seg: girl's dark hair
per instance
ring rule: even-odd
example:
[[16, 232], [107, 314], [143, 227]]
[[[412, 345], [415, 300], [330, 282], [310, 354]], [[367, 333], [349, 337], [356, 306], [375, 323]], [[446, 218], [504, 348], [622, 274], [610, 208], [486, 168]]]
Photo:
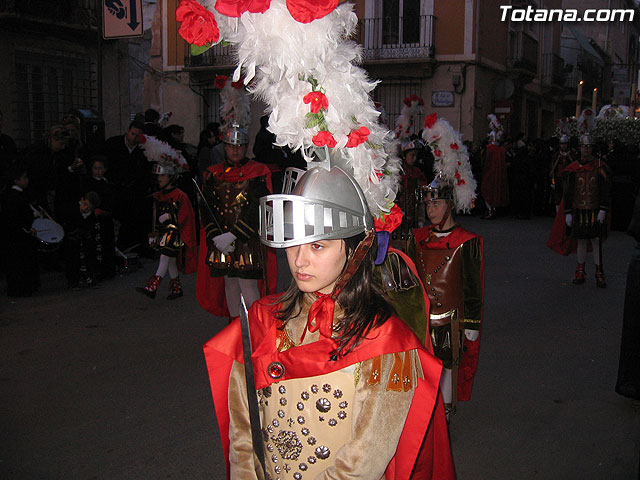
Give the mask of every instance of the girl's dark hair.
[[[369, 251], [364, 257], [359, 267], [337, 297], [337, 303], [343, 308], [343, 315], [338, 324], [334, 327], [338, 334], [335, 338], [338, 344], [337, 348], [332, 354], [332, 358], [346, 355], [354, 349], [367, 334], [370, 330], [383, 324], [396, 312], [389, 299], [383, 290], [380, 277], [376, 272], [374, 263], [377, 251], [377, 242], [375, 238]], [[276, 317], [285, 323], [290, 319], [300, 314], [305, 293], [298, 289], [296, 282], [293, 280], [285, 293], [276, 301], [284, 306], [276, 313]], [[344, 240], [347, 261], [342, 274], [348, 265], [348, 261], [359, 244], [366, 237], [363, 233]]]

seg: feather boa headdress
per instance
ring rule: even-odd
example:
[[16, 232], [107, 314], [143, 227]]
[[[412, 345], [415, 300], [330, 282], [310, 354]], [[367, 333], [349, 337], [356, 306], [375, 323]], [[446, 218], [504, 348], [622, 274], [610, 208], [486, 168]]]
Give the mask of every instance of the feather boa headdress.
[[453, 185], [454, 199], [456, 211], [469, 213], [476, 197], [476, 191], [477, 183], [473, 176], [469, 159], [469, 153], [461, 138], [460, 134], [444, 118], [438, 118], [435, 113], [426, 117], [423, 138], [432, 151], [434, 158], [434, 164], [433, 168], [436, 175], [440, 175]]
[[[401, 160], [397, 157], [394, 134], [378, 123], [379, 113], [369, 95], [376, 85], [357, 64], [361, 58], [361, 47], [349, 39], [358, 22], [350, 4], [337, 5], [339, 1], [310, 2], [287, 0], [241, 2], [202, 0], [202, 5], [213, 14], [222, 39], [236, 45], [238, 66], [232, 79], [239, 81], [242, 72], [251, 92], [267, 104], [270, 131], [275, 134], [277, 145], [301, 151], [307, 161], [311, 161], [317, 149], [330, 148], [332, 157], [340, 157], [341, 163], [347, 166], [365, 194], [370, 211], [375, 217], [390, 212], [396, 194]], [[236, 9], [230, 17], [219, 12], [229, 12], [227, 6], [240, 3], [248, 5]]]

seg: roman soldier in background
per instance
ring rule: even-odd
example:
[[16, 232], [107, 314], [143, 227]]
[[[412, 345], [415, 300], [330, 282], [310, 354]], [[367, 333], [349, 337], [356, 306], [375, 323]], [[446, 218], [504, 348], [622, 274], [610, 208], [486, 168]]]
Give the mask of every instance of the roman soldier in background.
[[[249, 136], [238, 124], [232, 124], [223, 132], [222, 139], [224, 146], [225, 158], [224, 162], [208, 167], [203, 174], [203, 199], [200, 209], [202, 223], [197, 285], [197, 298], [202, 307], [214, 315], [235, 317], [239, 314], [241, 293], [248, 307], [260, 297], [258, 280], [263, 278], [263, 270], [265, 266], [265, 257], [258, 233], [258, 210], [260, 197], [270, 194], [272, 189], [269, 168], [263, 164], [246, 158]], [[275, 276], [269, 280], [276, 281]]]
[[179, 276], [179, 270], [186, 274], [195, 272], [197, 257], [195, 217], [189, 196], [176, 186], [179, 175], [189, 171], [188, 163], [178, 150], [152, 136], [143, 135], [141, 145], [148, 160], [154, 162], [153, 169], [159, 188], [153, 195], [153, 229], [149, 237], [149, 246], [159, 253], [157, 272], [136, 290], [151, 298], [155, 298], [161, 280], [168, 272], [170, 277], [170, 292], [166, 299], [172, 300], [184, 296]]
[[584, 284], [586, 277], [585, 264], [588, 242], [592, 246], [595, 268], [596, 283], [599, 288], [606, 288], [606, 282], [601, 257], [602, 247], [601, 243], [606, 236], [608, 213], [610, 205], [611, 191], [611, 172], [608, 166], [598, 157], [593, 154], [594, 141], [590, 135], [583, 135], [580, 140], [580, 158], [567, 166], [563, 172], [563, 201], [565, 221], [567, 232], [571, 238], [576, 240], [577, 265], [573, 284]]
[[431, 225], [415, 229], [408, 253], [415, 263], [429, 299], [429, 332], [435, 355], [442, 361], [444, 367], [440, 385], [447, 413], [455, 411], [457, 400], [469, 401], [478, 358], [484, 294], [484, 263], [483, 238], [462, 228], [453, 216], [455, 211], [470, 212], [474, 205], [476, 196], [476, 182], [472, 175], [468, 151], [461, 141], [460, 136], [446, 120], [438, 119], [435, 123], [429, 122], [423, 134], [426, 142], [439, 152], [433, 167], [438, 172], [432, 182], [423, 188], [421, 196]]
[[401, 150], [403, 174], [400, 180], [400, 184], [396, 201], [403, 214], [402, 224], [393, 232], [391, 242], [392, 246], [402, 251], [406, 251], [412, 229], [424, 225], [425, 219], [424, 210], [418, 201], [418, 191], [426, 182], [426, 178], [423, 172], [416, 164], [419, 152], [424, 149], [424, 144], [418, 139], [404, 141]]
[[566, 135], [562, 135], [559, 142], [559, 151], [555, 154], [550, 172], [551, 188], [551, 196], [550, 201], [555, 205], [556, 213], [560, 207], [563, 194], [562, 177], [561, 172], [577, 158], [571, 150], [569, 146], [569, 137]]

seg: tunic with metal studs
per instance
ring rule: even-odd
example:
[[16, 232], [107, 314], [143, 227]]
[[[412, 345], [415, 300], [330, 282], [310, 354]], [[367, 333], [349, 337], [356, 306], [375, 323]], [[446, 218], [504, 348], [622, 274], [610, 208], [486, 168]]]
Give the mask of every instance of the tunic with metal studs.
[[447, 369], [458, 369], [457, 391], [459, 400], [469, 400], [477, 362], [479, 340], [471, 341], [464, 338], [464, 330], [480, 330], [482, 321], [482, 311], [484, 291], [484, 272], [483, 239], [455, 224], [449, 231], [437, 232], [433, 225], [414, 230], [415, 242], [410, 249], [409, 255], [415, 259], [416, 266], [430, 301], [429, 324], [429, 332], [436, 357], [440, 358]]
[[[223, 276], [262, 279], [263, 260], [262, 249], [257, 231], [259, 220], [259, 198], [269, 194], [271, 189], [270, 172], [266, 166], [252, 160], [246, 159], [237, 166], [230, 165], [227, 162], [211, 166], [205, 171], [203, 179], [203, 193], [208, 206], [201, 205], [200, 211], [207, 244], [207, 253], [205, 261], [209, 268], [212, 277]], [[216, 235], [231, 231], [236, 237], [234, 252], [227, 254], [219, 251], [211, 241]]]
[[[280, 479], [357, 478], [379, 480], [387, 478], [409, 479], [421, 447], [425, 445], [436, 465], [429, 465], [429, 475], [420, 478], [454, 478], [444, 414], [438, 392], [440, 365], [398, 317], [392, 317], [380, 327], [371, 331], [363, 342], [351, 352], [336, 360], [330, 360], [329, 353], [335, 344], [317, 331], [306, 331], [309, 308], [316, 298], [308, 293], [300, 313], [285, 323], [275, 318], [277, 296], [271, 296], [254, 303], [249, 313], [253, 351], [252, 357], [258, 397], [265, 454], [266, 472], [262, 476], [261, 467], [254, 460], [246, 396], [244, 366], [240, 359], [229, 362], [228, 354], [233, 355], [232, 330], [240, 328], [235, 322], [204, 346], [221, 434], [228, 458], [228, 476], [233, 479]], [[224, 374], [228, 375], [228, 391], [223, 390]], [[342, 314], [336, 305], [335, 318]]]

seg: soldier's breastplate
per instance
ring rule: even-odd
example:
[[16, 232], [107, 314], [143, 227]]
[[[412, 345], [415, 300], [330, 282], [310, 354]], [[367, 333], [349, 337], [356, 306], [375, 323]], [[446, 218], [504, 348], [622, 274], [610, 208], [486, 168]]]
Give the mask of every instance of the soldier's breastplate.
[[464, 318], [464, 301], [462, 285], [461, 246], [451, 249], [432, 249], [422, 248], [418, 243], [417, 254], [417, 267], [430, 301], [430, 326], [436, 326], [450, 322], [450, 315], [439, 320], [438, 315], [457, 310], [459, 318]]
[[[156, 224], [155, 237], [151, 244], [152, 247], [161, 247], [179, 248], [185, 245], [180, 236], [177, 215], [180, 206], [175, 202], [164, 200], [162, 201], [156, 201], [156, 216], [155, 220]], [[168, 214], [170, 218], [165, 224], [160, 224], [158, 220], [163, 214]]]
[[354, 376], [355, 364], [339, 371], [313, 377], [281, 381], [258, 391], [264, 444], [267, 479], [311, 479], [327, 468], [334, 465], [336, 454], [340, 448], [351, 440], [353, 416], [353, 401], [355, 393]]
[[592, 210], [598, 208], [599, 204], [598, 200], [598, 177], [596, 169], [591, 171], [576, 172], [573, 208], [585, 210]]
[[237, 221], [240, 215], [242, 209], [248, 202], [245, 192], [250, 181], [246, 180], [238, 183], [224, 182], [214, 182], [214, 188], [218, 201], [216, 205], [217, 210], [223, 218], [224, 223], [229, 227], [233, 226]]

